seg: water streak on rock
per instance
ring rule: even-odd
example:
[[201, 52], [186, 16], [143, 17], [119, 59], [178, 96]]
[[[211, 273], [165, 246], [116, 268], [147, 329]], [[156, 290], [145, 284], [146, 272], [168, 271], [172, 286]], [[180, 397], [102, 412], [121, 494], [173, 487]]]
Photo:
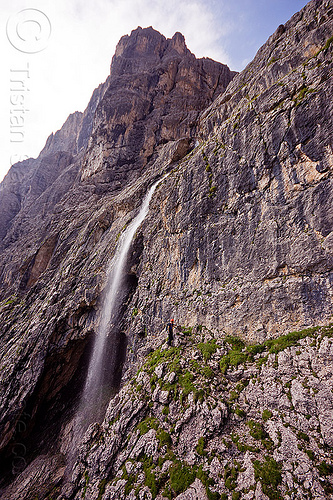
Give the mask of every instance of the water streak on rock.
[[123, 283], [125, 275], [124, 271], [131, 244], [136, 232], [144, 220], [149, 210], [149, 203], [158, 185], [165, 177], [154, 183], [148, 191], [143, 201], [139, 212], [119, 238], [115, 254], [111, 262], [107, 272], [107, 282], [104, 300], [99, 327], [95, 340], [89, 365], [88, 374], [83, 393], [80, 413], [82, 413], [81, 418], [85, 427], [93, 421], [100, 420], [103, 415], [103, 392], [110, 392], [110, 387], [108, 387], [108, 382], [105, 378], [104, 373], [108, 373], [110, 360], [107, 355], [108, 351], [107, 346], [108, 342], [112, 342], [112, 321], [117, 315], [117, 311], [121, 304]]

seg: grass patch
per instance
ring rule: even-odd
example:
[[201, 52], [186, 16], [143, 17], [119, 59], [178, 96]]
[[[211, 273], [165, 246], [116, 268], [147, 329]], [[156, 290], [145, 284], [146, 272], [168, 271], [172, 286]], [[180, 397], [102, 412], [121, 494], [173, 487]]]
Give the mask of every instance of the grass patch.
[[331, 36], [326, 42], [324, 46], [320, 49], [319, 50], [316, 54], [317, 57], [322, 51], [323, 51], [327, 50], [330, 46], [333, 41], [333, 36]]
[[319, 466], [317, 466], [318, 471], [320, 475], [325, 476], [327, 476], [333, 474], [333, 465], [328, 463], [324, 461], [322, 461]]
[[85, 470], [84, 475], [85, 482], [82, 494], [82, 498], [84, 499], [86, 495], [86, 492], [88, 487], [89, 481], [89, 475], [87, 471], [86, 472]]
[[217, 188], [217, 186], [213, 185], [212, 185], [209, 190], [208, 197], [212, 197], [216, 194]]
[[219, 347], [216, 343], [215, 339], [212, 340], [212, 341], [204, 343], [199, 343], [197, 347], [201, 353], [206, 363], [210, 358], [216, 352]]
[[193, 382], [194, 376], [191, 372], [188, 371], [184, 374], [179, 376], [179, 385], [181, 386], [184, 397], [188, 395], [192, 392], [196, 392], [196, 389], [192, 382]]
[[309, 88], [304, 85], [303, 85], [300, 90], [298, 94], [294, 100], [296, 107], [299, 106], [303, 99], [309, 94], [315, 92], [315, 90], [311, 88]]
[[161, 447], [165, 445], [166, 445], [169, 447], [172, 443], [172, 441], [169, 433], [164, 430], [160, 428], [157, 430], [157, 434], [156, 436], [158, 440]]
[[220, 361], [220, 368], [222, 373], [225, 374], [227, 370], [230, 366], [232, 367], [236, 367], [240, 364], [241, 364], [245, 363], [248, 359], [247, 355], [244, 353], [236, 351], [230, 351], [227, 355], [223, 356], [221, 360]]
[[15, 296], [11, 296], [11, 297], [5, 300], [1, 303], [0, 304], [0, 308], [5, 307], [14, 303], [15, 302], [16, 302], [17, 297]]
[[308, 337], [313, 337], [318, 333], [322, 333], [322, 336], [333, 336], [333, 325], [331, 324], [325, 327], [313, 327], [298, 331], [291, 332], [274, 339], [267, 340], [264, 343], [247, 346], [245, 353], [244, 350], [245, 344], [239, 337], [231, 336], [227, 336], [224, 341], [231, 345], [231, 350], [220, 361], [220, 368], [224, 374], [229, 366], [236, 367], [240, 364], [254, 361], [254, 356], [268, 351], [267, 355], [256, 360], [257, 367], [260, 368], [268, 359], [268, 354], [277, 354], [287, 348], [298, 345], [299, 340]]
[[240, 452], [244, 452], [249, 451], [253, 453], [257, 453], [260, 452], [260, 449], [244, 443], [240, 441], [240, 438], [238, 434], [236, 435], [232, 434], [231, 437], [232, 441]]
[[267, 434], [265, 430], [263, 428], [261, 424], [252, 420], [251, 420], [246, 424], [249, 426], [250, 430], [250, 435], [256, 440], [263, 440], [267, 438]]
[[247, 415], [246, 414], [244, 410], [242, 410], [238, 405], [234, 411], [235, 414], [241, 418], [243, 418]]
[[[144, 471], [145, 473], [145, 480], [144, 484], [149, 488], [152, 495], [152, 498], [155, 499], [157, 495], [158, 491], [158, 485], [155, 474], [148, 468]], [[126, 491], [125, 494], [127, 496]]]
[[303, 440], [307, 442], [309, 442], [310, 441], [309, 436], [305, 433], [301, 431], [299, 431], [297, 435], [298, 438]]
[[229, 366], [236, 367], [240, 364], [244, 363], [249, 359], [246, 353], [241, 352], [245, 345], [243, 341], [238, 337], [229, 335], [224, 338], [225, 342], [231, 345], [231, 349], [228, 354], [222, 357], [220, 361], [220, 368], [222, 373], [226, 373]]
[[253, 463], [255, 474], [255, 479], [261, 481], [263, 492], [272, 500], [280, 500], [282, 497], [278, 489], [278, 485], [281, 484], [282, 480], [281, 469], [282, 471], [282, 464], [278, 463], [271, 457], [265, 456], [265, 462], [261, 462], [257, 460], [254, 460]]
[[170, 411], [170, 410], [169, 406], [165, 406], [162, 411], [162, 414], [166, 416], [168, 416]]
[[207, 365], [205, 365], [199, 364], [197, 360], [191, 360], [190, 363], [191, 369], [198, 374], [199, 374], [208, 379], [211, 379], [214, 375], [214, 371]]
[[326, 42], [324, 48], [323, 46], [323, 50], [327, 50], [333, 41], [333, 36], [331, 36]]
[[105, 491], [106, 485], [108, 481], [107, 479], [102, 479], [99, 485], [99, 493], [97, 499], [97, 500], [101, 500], [103, 495]]
[[180, 348], [172, 347], [171, 348], [163, 351], [159, 349], [150, 354], [144, 368], [149, 374], [153, 373], [156, 367], [163, 362], [172, 362], [173, 365], [178, 361], [179, 364], [180, 354]]
[[267, 66], [269, 67], [269, 66], [278, 60], [277, 58], [273, 56], [268, 62]]
[[250, 345], [246, 347], [247, 352], [253, 357], [258, 354], [260, 354], [265, 351], [266, 347], [264, 344], [257, 344], [253, 345]]
[[270, 410], [266, 409], [265, 409], [262, 414], [262, 417], [264, 421], [265, 421], [269, 420], [272, 416], [272, 412]]
[[224, 475], [224, 479], [226, 488], [230, 490], [234, 490], [236, 488], [237, 484], [237, 479], [239, 471], [239, 467], [236, 465], [231, 466], [231, 468], [228, 464], [225, 469]]
[[205, 441], [204, 437], [200, 437], [198, 441], [198, 443], [195, 448], [196, 452], [201, 456], [203, 456], [207, 454], [208, 453], [204, 451], [205, 445]]
[[145, 419], [137, 425], [137, 429], [139, 430], [141, 436], [147, 433], [150, 429], [154, 429], [157, 430], [159, 426], [159, 424], [158, 420], [153, 417], [148, 417]]
[[241, 351], [245, 346], [245, 344], [242, 339], [241, 339], [238, 337], [229, 335], [225, 337], [224, 341], [232, 346], [232, 350], [239, 351]]
[[135, 481], [136, 483], [137, 476], [131, 475], [129, 475], [126, 483], [125, 486], [124, 492], [126, 497], [128, 496], [134, 487]]
[[[162, 476], [157, 479], [157, 478], [153, 470], [155, 466], [153, 462], [152, 457], [147, 457], [145, 454], [141, 459], [145, 476], [144, 484], [149, 488], [153, 499], [155, 499], [158, 493], [165, 482], [166, 477]], [[138, 475], [135, 475], [135, 481], [136, 481]]]
[[169, 468], [170, 479], [170, 486], [176, 495], [180, 494], [188, 488], [194, 481], [196, 477], [195, 471], [190, 467], [185, 465], [178, 461]]
[[182, 333], [186, 336], [191, 336], [193, 331], [193, 327], [187, 327], [183, 326], [181, 327]]
[[315, 327], [306, 329], [299, 331], [295, 331], [281, 336], [275, 339], [268, 340], [264, 343], [268, 348], [270, 353], [274, 353], [276, 354], [285, 349], [293, 346], [298, 344], [298, 341], [308, 336], [312, 335], [320, 329], [320, 327]]
[[267, 362], [268, 358], [268, 356], [264, 356], [266, 357], [259, 358], [256, 362], [256, 364], [257, 368], [261, 368], [261, 366], [265, 364]]

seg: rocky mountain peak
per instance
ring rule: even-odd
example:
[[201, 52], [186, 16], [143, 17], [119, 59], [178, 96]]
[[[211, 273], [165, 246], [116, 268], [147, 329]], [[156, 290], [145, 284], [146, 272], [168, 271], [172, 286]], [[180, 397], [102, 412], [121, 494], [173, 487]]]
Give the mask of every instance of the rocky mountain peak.
[[148, 71], [160, 64], [165, 55], [181, 56], [192, 55], [186, 46], [185, 39], [183, 35], [177, 32], [171, 39], [168, 39], [160, 33], [151, 27], [145, 28], [139, 27], [132, 31], [130, 35], [123, 36], [118, 43], [116, 49], [111, 65], [111, 77], [116, 77], [125, 74], [132, 74], [144, 71]]
[[98, 173], [99, 181], [104, 183], [107, 177], [108, 189], [119, 188], [127, 181], [129, 175], [133, 178], [138, 170], [146, 167], [157, 145], [185, 138], [192, 139], [195, 133], [198, 114], [211, 103], [215, 96], [223, 92], [235, 75], [226, 65], [207, 59], [197, 59], [188, 49], [183, 35], [177, 32], [170, 40], [151, 27], [145, 29], [139, 27], [128, 35], [121, 37], [112, 60], [109, 86], [96, 111], [91, 138], [83, 164], [81, 179], [85, 180]]
[[182, 55], [189, 54], [190, 52], [187, 47], [185, 42], [185, 38], [180, 32], [176, 32], [170, 41], [169, 45], [171, 49], [175, 50], [178, 54]]
[[78, 134], [81, 129], [82, 123], [83, 113], [77, 111], [74, 113], [70, 114], [60, 130], [56, 132], [51, 134], [47, 139], [46, 143], [42, 151], [40, 152], [43, 157], [51, 152], [60, 151], [68, 151], [74, 154], [78, 152], [77, 149], [77, 138]]

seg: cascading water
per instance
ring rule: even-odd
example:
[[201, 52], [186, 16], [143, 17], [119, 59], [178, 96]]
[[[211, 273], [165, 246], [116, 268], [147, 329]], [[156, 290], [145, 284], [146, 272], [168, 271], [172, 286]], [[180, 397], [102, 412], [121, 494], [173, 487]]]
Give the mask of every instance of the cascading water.
[[110, 362], [110, 352], [112, 352], [112, 337], [110, 333], [112, 329], [112, 319], [117, 315], [117, 311], [121, 304], [123, 296], [122, 291], [125, 275], [125, 266], [133, 237], [148, 213], [150, 201], [157, 187], [168, 175], [167, 174], [152, 185], [144, 198], [139, 212], [119, 238], [115, 253], [107, 271], [107, 281], [99, 326], [95, 339], [92, 353], [89, 364], [87, 377], [79, 408], [73, 422], [71, 445], [67, 455], [67, 469], [65, 475], [68, 479], [75, 461], [78, 447], [83, 434], [91, 423], [102, 420], [106, 404], [109, 400], [111, 395], [110, 383], [105, 375], [109, 373], [108, 366]]
[[139, 212], [119, 238], [115, 254], [111, 262], [107, 272], [107, 282], [99, 327], [95, 340], [89, 366], [78, 417], [79, 417], [81, 430], [80, 434], [94, 421], [98, 421], [103, 417], [104, 405], [105, 400], [109, 399], [110, 391], [104, 395], [104, 387], [105, 381], [104, 372], [108, 370], [108, 366], [110, 363], [109, 355], [110, 349], [109, 343], [112, 342], [112, 337], [109, 337], [110, 333], [112, 320], [121, 306], [122, 292], [125, 274], [124, 270], [133, 237], [148, 213], [150, 201], [158, 185], [166, 176], [153, 184], [147, 193], [143, 201]]

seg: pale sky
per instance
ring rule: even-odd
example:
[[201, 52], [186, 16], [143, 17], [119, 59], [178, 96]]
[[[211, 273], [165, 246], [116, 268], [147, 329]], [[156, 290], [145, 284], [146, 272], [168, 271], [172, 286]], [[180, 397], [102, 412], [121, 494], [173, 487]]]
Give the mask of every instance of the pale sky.
[[0, 148], [1, 152], [0, 181], [9, 169], [10, 164], [26, 157], [37, 157], [48, 136], [60, 128], [69, 114], [77, 110], [84, 111], [94, 89], [108, 77], [111, 59], [121, 35], [128, 34], [138, 26], [145, 27], [152, 26], [169, 38], [178, 30], [184, 34], [189, 49], [198, 57], [210, 57], [228, 65], [233, 70], [242, 70], [253, 58], [259, 48], [275, 30], [279, 24], [284, 23], [308, 2], [303, 0], [97, 0], [2, 0], [0, 14], [0, 35], [2, 62], [0, 85]]

